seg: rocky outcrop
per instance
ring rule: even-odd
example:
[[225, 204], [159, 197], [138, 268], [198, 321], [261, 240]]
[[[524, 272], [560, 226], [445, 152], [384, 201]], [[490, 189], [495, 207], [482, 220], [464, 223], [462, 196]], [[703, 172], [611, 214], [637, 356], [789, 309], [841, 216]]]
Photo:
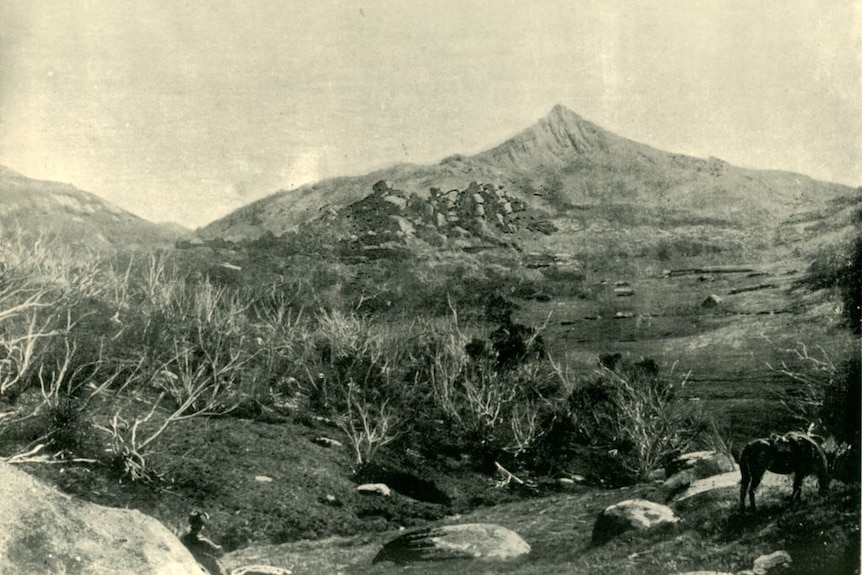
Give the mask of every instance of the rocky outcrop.
[[175, 535], [156, 520], [137, 511], [110, 508], [78, 500], [63, 494], [4, 462], [0, 462], [0, 523], [0, 573], [38, 573], [43, 574], [78, 573], [92, 575], [125, 573], [163, 575], [201, 575], [201, 568]]
[[736, 466], [732, 459], [727, 455], [719, 453], [715, 451], [698, 451], [688, 453], [681, 455], [669, 463], [666, 467], [666, 476], [670, 477], [681, 471], [688, 470], [693, 471], [695, 480], [735, 470]]
[[409, 194], [394, 188], [387, 181], [379, 181], [373, 187], [373, 193], [339, 211], [338, 215], [351, 224], [357, 245], [369, 246], [391, 241], [401, 241], [414, 236], [424, 237], [455, 238], [471, 237], [490, 239], [501, 233], [509, 233], [516, 229], [517, 213], [526, 209], [524, 202], [508, 194], [499, 186], [471, 182], [465, 190], [454, 189], [444, 192], [437, 188], [431, 188], [429, 197], [425, 199], [416, 194]]
[[605, 509], [599, 516], [594, 526], [591, 542], [595, 545], [601, 545], [625, 532], [633, 530], [642, 531], [653, 529], [660, 526], [668, 526], [676, 523], [680, 520], [669, 507], [642, 499], [632, 499], [617, 503]]
[[684, 454], [671, 461], [665, 468], [666, 479], [662, 486], [665, 500], [672, 500], [699, 480], [720, 475], [726, 473], [735, 472], [737, 467], [729, 456], [713, 451], [699, 451]]
[[386, 544], [376, 556], [372, 562], [390, 561], [397, 563], [406, 563], [418, 561], [432, 561], [454, 559], [480, 559], [503, 560], [511, 559], [530, 553], [530, 547], [517, 533], [501, 526], [490, 524], [474, 523], [476, 524], [448, 525], [423, 529], [405, 534]]
[[[740, 475], [738, 471], [734, 471], [717, 475], [694, 481], [681, 491], [672, 497], [673, 502], [679, 502], [719, 490], [725, 490], [732, 489], [735, 497], [738, 493], [740, 479]], [[767, 472], [762, 479], [760, 486], [766, 487], [787, 486], [787, 477]]]

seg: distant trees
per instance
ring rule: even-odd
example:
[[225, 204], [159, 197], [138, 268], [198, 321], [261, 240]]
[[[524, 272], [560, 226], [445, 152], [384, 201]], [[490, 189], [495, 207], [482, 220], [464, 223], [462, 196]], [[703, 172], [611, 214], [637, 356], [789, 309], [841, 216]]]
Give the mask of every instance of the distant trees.
[[810, 267], [807, 283], [814, 289], [833, 289], [839, 297], [842, 305], [842, 312], [849, 328], [855, 334], [862, 334], [862, 208], [856, 212], [854, 219], [856, 230], [854, 237], [848, 244], [821, 252]]

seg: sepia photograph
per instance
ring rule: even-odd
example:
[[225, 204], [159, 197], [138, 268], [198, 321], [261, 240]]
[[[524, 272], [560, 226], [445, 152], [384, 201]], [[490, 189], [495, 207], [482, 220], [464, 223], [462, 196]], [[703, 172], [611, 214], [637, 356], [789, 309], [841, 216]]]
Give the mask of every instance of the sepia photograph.
[[858, 575], [860, 571], [862, 327], [862, 0], [520, 0], [210, 0], [0, 0], [0, 573], [28, 575]]

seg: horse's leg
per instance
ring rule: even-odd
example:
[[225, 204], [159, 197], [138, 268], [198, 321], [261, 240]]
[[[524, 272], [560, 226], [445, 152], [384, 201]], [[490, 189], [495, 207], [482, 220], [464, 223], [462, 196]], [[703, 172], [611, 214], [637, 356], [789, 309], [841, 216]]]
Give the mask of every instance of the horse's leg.
[[791, 503], [797, 502], [801, 502], [801, 489], [804, 481], [805, 473], [801, 471], [797, 471], [794, 475], [793, 488], [791, 499]]
[[751, 481], [751, 477], [747, 462], [743, 460], [740, 466], [741, 475], [739, 499], [740, 507], [740, 511], [745, 512], [745, 499]]
[[766, 470], [765, 468], [758, 466], [754, 471], [752, 475], [750, 483], [749, 492], [750, 505], [752, 512], [756, 511], [755, 496], [755, 491], [758, 487]]

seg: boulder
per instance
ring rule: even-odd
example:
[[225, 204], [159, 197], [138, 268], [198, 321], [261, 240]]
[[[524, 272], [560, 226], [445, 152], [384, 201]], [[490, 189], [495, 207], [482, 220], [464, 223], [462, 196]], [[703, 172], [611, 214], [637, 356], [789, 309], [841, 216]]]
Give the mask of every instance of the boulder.
[[451, 505], [451, 498], [432, 481], [409, 472], [393, 467], [381, 465], [374, 463], [365, 463], [360, 468], [350, 479], [358, 484], [384, 484], [397, 493], [419, 501], [436, 504]]
[[312, 442], [318, 445], [329, 448], [340, 448], [344, 446], [340, 441], [330, 438], [321, 436], [313, 439]]
[[730, 457], [714, 451], [699, 451], [681, 455], [669, 463], [665, 468], [666, 479], [662, 485], [666, 500], [672, 499], [698, 481], [698, 480], [736, 471], [737, 467]]
[[[703, 300], [701, 306], [705, 308], [714, 308], [719, 306], [722, 302], [722, 298], [716, 295], [712, 294]], [[706, 281], [706, 278], [705, 278], [700, 281]]]
[[201, 575], [201, 568], [175, 535], [155, 519], [133, 510], [109, 508], [73, 498], [57, 491], [5, 462], [0, 461], [0, 523], [0, 573], [67, 573], [108, 574], [125, 573], [171, 575]]
[[788, 570], [792, 561], [790, 555], [784, 550], [774, 552], [770, 554], [761, 556], [755, 559], [752, 571], [756, 575], [771, 575], [784, 572]]
[[610, 506], [601, 513], [596, 521], [592, 534], [592, 542], [596, 545], [600, 545], [625, 532], [631, 530], [642, 531], [674, 524], [680, 520], [669, 507], [642, 499], [632, 499], [623, 501]]
[[449, 525], [422, 529], [405, 534], [387, 543], [375, 557], [373, 563], [388, 561], [399, 563], [460, 559], [505, 560], [514, 558], [530, 553], [530, 546], [514, 531], [498, 525], [477, 523], [473, 524]]
[[681, 455], [669, 463], [665, 469], [666, 477], [670, 478], [681, 471], [686, 470], [691, 470], [695, 479], [699, 479], [736, 470], [737, 466], [729, 456], [713, 451], [700, 451], [696, 452], [692, 452]]
[[356, 490], [361, 494], [366, 495], [375, 495], [387, 497], [391, 496], [391, 489], [386, 484], [380, 483], [375, 483], [371, 484], [365, 484], [357, 486]]
[[[692, 482], [687, 488], [673, 496], [672, 500], [676, 502], [684, 501], [693, 497], [718, 490], [727, 489], [731, 489], [735, 491], [734, 496], [738, 496], [739, 485], [740, 481], [740, 474], [738, 470], [697, 480]], [[788, 477], [768, 472], [764, 474], [760, 486], [761, 490], [763, 487], [786, 486], [788, 481]]]
[[697, 481], [694, 470], [687, 469], [679, 472], [667, 479], [662, 483], [660, 491], [663, 493], [665, 501], [669, 501], [688, 488]]

